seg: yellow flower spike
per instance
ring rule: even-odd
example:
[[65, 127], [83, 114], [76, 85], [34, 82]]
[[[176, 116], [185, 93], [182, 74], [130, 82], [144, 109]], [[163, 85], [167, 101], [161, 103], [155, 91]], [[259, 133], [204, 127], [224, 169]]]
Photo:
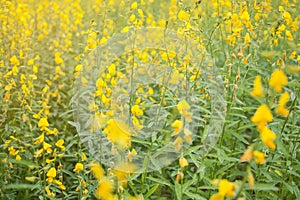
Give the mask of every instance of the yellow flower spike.
[[64, 145], [63, 147], [64, 141], [65, 140], [61, 139], [57, 141], [55, 145], [60, 148], [60, 149], [64, 151], [65, 149]]
[[104, 171], [101, 165], [97, 162], [93, 162], [90, 164], [90, 168], [94, 176], [98, 181], [102, 179], [105, 175], [104, 176]]
[[273, 73], [272, 72], [271, 77], [269, 81], [269, 85], [273, 88], [276, 90], [274, 91], [280, 92], [282, 91], [282, 87], [286, 85], [287, 85], [288, 81], [288, 80], [285, 74], [282, 70], [278, 69], [275, 69]]
[[84, 165], [81, 163], [76, 163], [74, 170], [73, 168], [73, 172], [74, 172], [78, 173], [84, 169]]
[[57, 173], [55, 168], [53, 167], [51, 168], [50, 168], [46, 175], [48, 178], [45, 180], [48, 182], [52, 182], [55, 177], [56, 177]]
[[265, 157], [266, 157], [265, 153], [260, 152], [258, 151], [254, 151], [253, 154], [254, 158], [256, 163], [260, 164], [264, 164], [266, 162]]
[[183, 126], [183, 122], [180, 120], [175, 120], [171, 125], [171, 127], [175, 128], [174, 133], [173, 131], [174, 135], [176, 135], [182, 130]]
[[285, 109], [286, 104], [288, 101], [290, 97], [289, 93], [288, 92], [284, 92], [286, 93], [281, 94], [279, 101], [279, 105], [278, 106], [275, 110], [275, 112], [279, 115], [286, 117], [288, 116], [289, 112], [289, 111], [286, 107]]
[[188, 161], [183, 157], [182, 156], [179, 160], [179, 164], [181, 168], [188, 166]]
[[252, 96], [257, 97], [262, 97], [264, 96], [263, 91], [263, 87], [261, 81], [261, 76], [258, 75], [258, 77], [257, 75], [254, 81], [253, 91], [251, 93]]
[[273, 116], [270, 110], [267, 105], [263, 104], [257, 109], [254, 115], [251, 119], [251, 121], [257, 125], [258, 130], [262, 130], [267, 124], [267, 123], [272, 121], [273, 120]]
[[274, 141], [276, 138], [276, 134], [270, 129], [266, 126], [261, 130], [260, 135], [260, 137], [266, 146], [271, 149], [274, 150], [276, 149], [276, 145], [275, 145]]
[[98, 199], [102, 199], [106, 200], [106, 199], [110, 198], [110, 197], [112, 194], [114, 188], [114, 184], [113, 181], [105, 177], [103, 178], [99, 181], [97, 189], [95, 195], [97, 198]]
[[41, 130], [45, 130], [45, 128], [49, 126], [49, 124], [47, 118], [40, 118], [40, 119], [38, 123], [38, 127], [42, 128], [41, 129]]

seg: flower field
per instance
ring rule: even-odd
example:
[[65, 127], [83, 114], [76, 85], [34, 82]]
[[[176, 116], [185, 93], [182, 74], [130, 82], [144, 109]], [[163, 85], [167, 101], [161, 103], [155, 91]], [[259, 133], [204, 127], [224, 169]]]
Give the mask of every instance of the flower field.
[[172, 199], [180, 200], [193, 199], [197, 200], [252, 199], [300, 199], [300, 8], [298, 0], [211, 0], [40, 0], [0, 0], [0, 199], [59, 199], [140, 200], [144, 199], [163, 200]]

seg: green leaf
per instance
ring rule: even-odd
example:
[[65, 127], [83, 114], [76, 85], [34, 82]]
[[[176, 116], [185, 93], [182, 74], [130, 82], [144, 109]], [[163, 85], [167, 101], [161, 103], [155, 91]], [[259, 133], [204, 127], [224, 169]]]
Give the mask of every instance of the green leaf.
[[181, 184], [180, 184], [176, 182], [175, 183], [175, 192], [177, 199], [178, 200], [182, 200], [182, 190], [181, 192], [182, 187]]
[[14, 159], [10, 159], [9, 161], [14, 164], [19, 164], [24, 165], [31, 169], [38, 168], [38, 167], [39, 166], [34, 163], [30, 161], [24, 160], [20, 160], [18, 161]]
[[255, 186], [254, 190], [263, 191], [277, 191], [280, 189], [274, 186], [275, 185], [267, 184], [255, 184]]
[[8, 189], [19, 190], [24, 190], [33, 189], [37, 186], [36, 185], [30, 184], [8, 184], [10, 185], [6, 185], [5, 184], [4, 189], [10, 190]]
[[159, 184], [157, 184], [153, 185], [153, 186], [144, 196], [145, 200], [146, 199], [152, 195], [157, 189], [159, 186]]

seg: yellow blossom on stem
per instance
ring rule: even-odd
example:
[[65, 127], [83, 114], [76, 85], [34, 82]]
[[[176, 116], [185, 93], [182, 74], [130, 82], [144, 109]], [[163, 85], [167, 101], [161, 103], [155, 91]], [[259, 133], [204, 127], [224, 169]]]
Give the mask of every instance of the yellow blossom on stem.
[[254, 189], [255, 182], [254, 184], [255, 180], [253, 174], [250, 169], [248, 172], [248, 174], [247, 181], [251, 189]]
[[218, 188], [219, 192], [218, 193], [211, 196], [210, 200], [222, 200], [226, 197], [233, 197], [235, 192], [236, 188], [235, 184], [225, 179], [221, 180], [216, 180], [211, 183], [214, 185], [218, 184]]
[[105, 200], [109, 198], [112, 194], [114, 188], [114, 184], [113, 181], [105, 177], [103, 178], [99, 181], [97, 189], [95, 194], [98, 199], [102, 199]]
[[282, 70], [278, 69], [275, 69], [273, 73], [272, 72], [271, 77], [269, 81], [269, 85], [273, 88], [276, 90], [274, 91], [280, 92], [282, 91], [282, 87], [286, 85], [287, 85], [288, 80], [285, 74]]
[[242, 162], [246, 162], [251, 160], [253, 156], [253, 152], [252, 148], [248, 148], [241, 157], [240, 159]]
[[252, 122], [256, 124], [258, 129], [261, 130], [265, 127], [267, 123], [272, 121], [273, 120], [273, 116], [270, 110], [267, 105], [263, 104], [257, 109], [254, 115], [251, 119]]
[[285, 109], [286, 104], [288, 101], [290, 97], [289, 93], [288, 92], [284, 92], [286, 93], [281, 94], [279, 101], [279, 105], [278, 106], [275, 110], [276, 113], [285, 117], [287, 117], [289, 113], [289, 111], [286, 107]]
[[188, 161], [183, 157], [182, 156], [179, 160], [179, 164], [181, 168], [188, 166]]
[[188, 21], [189, 19], [189, 15], [186, 11], [182, 10], [180, 10], [178, 14], [178, 19], [181, 21]]
[[84, 169], [84, 165], [81, 163], [76, 163], [75, 168], [74, 167], [73, 171], [79, 173], [80, 171]]
[[52, 168], [50, 168], [46, 175], [48, 178], [45, 180], [48, 182], [52, 182], [54, 178], [55, 178], [57, 174], [56, 175], [56, 170], [53, 166]]
[[186, 100], [182, 100], [177, 104], [177, 108], [179, 112], [179, 113], [185, 117], [187, 121], [191, 122], [193, 120], [191, 119], [192, 113], [187, 111], [190, 110], [191, 107], [190, 106]]
[[102, 179], [104, 176], [104, 171], [102, 167], [99, 163], [95, 162], [93, 162], [90, 164], [90, 168], [93, 174], [98, 181]]
[[121, 148], [126, 149], [128, 149], [131, 145], [131, 133], [134, 134], [135, 134], [129, 127], [127, 124], [121, 121], [113, 119], [109, 119], [111, 120], [108, 120], [107, 125], [103, 132], [107, 135], [108, 140], [109, 140], [114, 144]]
[[132, 162], [133, 155], [134, 156], [138, 155], [137, 154], [136, 150], [135, 149], [131, 149], [133, 150], [129, 152], [127, 156], [130, 162]]
[[254, 158], [256, 163], [260, 164], [264, 164], [266, 162], [265, 157], [266, 156], [265, 153], [260, 152], [258, 151], [254, 151], [253, 154]]
[[49, 124], [47, 118], [40, 118], [39, 123], [38, 121], [38, 126], [39, 128], [40, 126], [41, 130], [45, 130], [47, 126], [48, 128]]
[[254, 81], [253, 91], [251, 93], [252, 96], [257, 97], [263, 97], [263, 87], [261, 81], [261, 76], [258, 75], [258, 77], [257, 75]]
[[260, 131], [260, 137], [266, 146], [271, 149], [274, 150], [276, 149], [276, 145], [275, 145], [274, 141], [276, 138], [276, 134], [270, 129], [266, 126]]
[[135, 105], [131, 107], [131, 110], [132, 114], [138, 117], [143, 115], [143, 110], [141, 109], [140, 108], [138, 105]]
[[177, 137], [173, 143], [173, 144], [175, 147], [176, 152], [177, 152], [181, 149], [183, 142], [182, 138], [181, 137]]
[[81, 154], [81, 159], [82, 161], [86, 161], [87, 159], [86, 155], [83, 151]]
[[65, 150], [65, 149], [64, 145], [63, 147], [64, 141], [65, 140], [61, 139], [57, 141], [55, 145], [60, 148], [60, 149]]
[[180, 120], [175, 120], [171, 125], [171, 127], [175, 128], [174, 133], [174, 135], [176, 135], [181, 131], [183, 126], [183, 122]]

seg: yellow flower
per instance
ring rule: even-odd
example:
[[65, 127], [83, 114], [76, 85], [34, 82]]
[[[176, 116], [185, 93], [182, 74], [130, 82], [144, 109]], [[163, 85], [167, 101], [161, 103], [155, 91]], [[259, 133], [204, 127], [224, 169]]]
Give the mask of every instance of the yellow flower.
[[46, 128], [47, 126], [48, 128], [49, 124], [47, 120], [47, 118], [41, 118], [38, 123], [38, 127], [41, 127], [41, 130], [45, 130]]
[[50, 190], [47, 186], [45, 189], [48, 196], [54, 197], [55, 196]]
[[223, 195], [223, 196], [232, 197], [234, 196], [234, 192], [236, 188], [234, 184], [225, 179], [223, 180], [221, 180], [219, 184], [219, 193]]
[[21, 156], [20, 155], [16, 155], [16, 159], [17, 161], [21, 160]]
[[263, 97], [263, 87], [261, 81], [261, 76], [256, 76], [255, 80], [254, 81], [253, 91], [251, 93], [252, 96], [257, 97]]
[[181, 131], [183, 126], [183, 122], [180, 120], [176, 120], [172, 123], [171, 127], [175, 128], [174, 133], [174, 135], [176, 135]]
[[179, 160], [179, 164], [182, 169], [183, 167], [188, 166], [188, 161], [183, 157], [182, 156]]
[[84, 165], [81, 163], [76, 163], [75, 168], [74, 167], [73, 171], [79, 173], [80, 171], [84, 169]]
[[276, 113], [285, 117], [287, 117], [289, 113], [289, 110], [285, 108], [286, 104], [288, 101], [290, 97], [290, 96], [288, 92], [283, 93], [280, 97], [279, 102], [279, 103], [278, 107], [275, 110]]
[[65, 149], [64, 145], [63, 147], [64, 141], [65, 140], [61, 139], [57, 141], [55, 145], [63, 150], [65, 150]]
[[134, 132], [129, 128], [127, 124], [121, 121], [113, 119], [109, 119], [111, 120], [108, 120], [107, 125], [103, 132], [107, 135], [107, 139], [111, 141], [114, 144], [123, 149], [128, 149], [131, 145], [131, 133], [134, 134]]
[[214, 185], [218, 185], [218, 188], [219, 192], [211, 196], [210, 200], [224, 200], [225, 197], [233, 197], [235, 192], [236, 188], [235, 184], [225, 179], [221, 180], [215, 180], [211, 183]]
[[134, 156], [138, 155], [137, 154], [136, 150], [134, 149], [132, 149], [132, 151], [128, 153], [127, 158], [128, 156], [129, 161], [132, 162], [133, 155]]
[[48, 182], [52, 182], [54, 178], [55, 178], [57, 174], [56, 175], [56, 170], [53, 166], [52, 168], [50, 168], [46, 175], [48, 178], [45, 180]]
[[87, 159], [86, 155], [83, 151], [81, 154], [81, 157], [82, 161], [86, 161]]
[[119, 183], [124, 187], [128, 186], [127, 185], [128, 178], [134, 173], [137, 171], [137, 167], [132, 163], [124, 163], [117, 165], [112, 171], [113, 173], [116, 177]]
[[254, 150], [253, 155], [255, 159], [255, 162], [259, 164], [262, 164], [266, 162], [265, 157], [266, 156], [265, 153], [259, 152], [260, 151], [255, 151]]
[[266, 126], [261, 130], [260, 135], [260, 137], [266, 146], [271, 149], [274, 150], [276, 149], [276, 145], [275, 145], [274, 141], [276, 138], [276, 134], [270, 129]]
[[137, 9], [138, 4], [136, 3], [138, 2], [133, 2], [131, 5], [131, 7], [133, 10]]
[[143, 129], [143, 125], [141, 125], [138, 119], [134, 116], [132, 116], [132, 122], [134, 126], [137, 130], [139, 130]]
[[102, 199], [105, 200], [109, 198], [109, 197], [114, 194], [112, 194], [114, 187], [113, 181], [112, 181], [109, 179], [105, 177], [106, 178], [103, 178], [99, 181], [98, 186], [96, 192], [96, 194], [95, 194], [98, 199]]
[[288, 40], [292, 41], [293, 39], [293, 37], [290, 31], [288, 29], [287, 31], [286, 29], [285, 34], [288, 39]]
[[180, 10], [178, 14], [178, 19], [181, 21], [188, 21], [189, 19], [189, 14], [183, 10]]
[[175, 147], [176, 152], [177, 152], [181, 149], [183, 142], [182, 138], [181, 137], [177, 137], [175, 141], [174, 140], [173, 144]]
[[179, 112], [179, 113], [185, 117], [187, 121], [191, 122], [192, 121], [191, 117], [192, 115], [193, 114], [187, 111], [191, 108], [187, 101], [186, 100], [182, 100], [177, 104], [177, 108]]
[[135, 105], [131, 107], [131, 110], [132, 114], [138, 117], [143, 115], [143, 110], [141, 109], [140, 108], [138, 105]]
[[222, 194], [218, 193], [214, 194], [210, 197], [210, 200], [224, 200], [224, 196]]
[[254, 189], [254, 182], [255, 182], [253, 174], [252, 173], [250, 169], [248, 172], [248, 174], [247, 181], [251, 189]]
[[285, 74], [282, 70], [278, 69], [275, 69], [273, 73], [272, 72], [271, 77], [269, 81], [269, 85], [273, 88], [278, 92], [281, 92], [282, 90], [282, 86], [288, 85], [287, 84], [288, 81], [286, 76]]
[[46, 153], [51, 153], [52, 151], [51, 146], [52, 148], [52, 145], [48, 143], [44, 142], [43, 143], [43, 150], [46, 150], [48, 152]]
[[267, 123], [272, 121], [273, 119], [272, 113], [271, 112], [267, 105], [263, 104], [257, 109], [254, 115], [251, 119], [252, 122], [256, 124], [258, 129], [261, 130], [265, 127]]
[[241, 157], [240, 159], [242, 162], [246, 162], [251, 160], [253, 156], [253, 152], [252, 148], [248, 148]]
[[104, 171], [102, 167], [99, 163], [95, 162], [94, 162], [90, 164], [90, 168], [93, 174], [98, 181], [102, 179], [104, 176]]

